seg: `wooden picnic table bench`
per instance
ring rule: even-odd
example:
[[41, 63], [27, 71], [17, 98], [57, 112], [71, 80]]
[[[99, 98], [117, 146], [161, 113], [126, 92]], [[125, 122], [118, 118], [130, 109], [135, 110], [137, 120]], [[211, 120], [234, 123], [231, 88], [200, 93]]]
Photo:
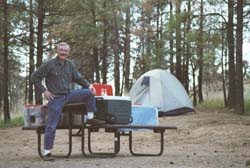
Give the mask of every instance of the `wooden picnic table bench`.
[[[56, 129], [69, 129], [69, 138], [68, 153], [57, 157], [70, 157], [72, 150], [72, 136], [81, 136], [81, 145], [82, 155], [86, 157], [114, 157], [119, 153], [120, 149], [120, 136], [129, 136], [129, 150], [132, 155], [137, 156], [159, 156], [163, 153], [164, 147], [164, 134], [165, 130], [175, 130], [178, 128], [175, 126], [161, 126], [139, 125], [117, 124], [111, 124], [89, 125], [85, 124], [81, 118], [81, 125], [73, 125], [72, 120], [72, 116], [75, 114], [80, 114], [83, 116], [86, 112], [85, 103], [76, 103], [72, 104], [66, 104], [63, 110], [63, 113], [69, 113], [69, 126], [60, 126]], [[160, 133], [160, 151], [157, 153], [138, 153], [133, 150], [133, 132], [139, 130], [151, 130], [155, 133]], [[113, 133], [114, 135], [113, 144], [114, 142], [113, 152], [97, 152], [93, 151], [91, 144], [91, 136], [93, 132], [97, 132], [101, 129], [105, 129], [104, 130], [109, 133]], [[42, 157], [41, 146], [41, 136], [45, 131], [45, 126], [26, 126], [21, 128], [24, 130], [36, 130], [38, 138], [38, 152], [40, 157]], [[78, 134], [73, 134], [73, 129], [79, 129]], [[88, 154], [85, 150], [86, 144], [88, 149]], [[85, 139], [86, 135], [87, 133], [87, 143]], [[87, 132], [84, 131], [87, 130]]]

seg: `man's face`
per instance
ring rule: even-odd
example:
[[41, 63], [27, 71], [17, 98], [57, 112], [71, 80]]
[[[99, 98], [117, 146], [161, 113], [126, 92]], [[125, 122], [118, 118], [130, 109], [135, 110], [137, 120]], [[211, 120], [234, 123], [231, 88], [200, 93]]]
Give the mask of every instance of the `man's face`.
[[63, 60], [64, 60], [68, 57], [69, 53], [69, 47], [66, 45], [62, 45], [57, 48], [58, 57]]

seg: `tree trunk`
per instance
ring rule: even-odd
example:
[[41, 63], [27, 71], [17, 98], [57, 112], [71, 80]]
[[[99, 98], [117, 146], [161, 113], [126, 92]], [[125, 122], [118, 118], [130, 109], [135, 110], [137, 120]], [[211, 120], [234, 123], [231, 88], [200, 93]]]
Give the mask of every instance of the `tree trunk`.
[[156, 16], [157, 14], [156, 23], [156, 37], [154, 37], [155, 47], [155, 52], [156, 60], [154, 64], [154, 67], [160, 68], [164, 68], [165, 67], [164, 60], [164, 54], [163, 49], [164, 51], [163, 42], [163, 36], [162, 38], [163, 31], [162, 33], [163, 22], [162, 18], [163, 12], [163, 3], [159, 1], [157, 1], [156, 5], [157, 11]]
[[139, 78], [142, 73], [146, 72], [145, 67], [146, 66], [145, 63], [145, 17], [144, 13], [145, 13], [141, 7], [140, 16], [141, 14], [141, 19], [140, 26], [141, 32], [139, 36], [140, 42], [139, 46], [138, 47], [138, 53], [139, 53], [135, 61], [134, 69], [133, 73], [133, 77], [131, 78], [135, 79]]
[[[45, 15], [44, 14], [44, 1], [42, 0], [38, 0], [38, 12], [37, 10], [38, 18], [38, 24], [37, 41], [37, 67], [38, 67], [42, 64], [43, 54], [43, 23]], [[35, 93], [36, 104], [43, 104], [42, 92], [37, 88], [35, 88]]]
[[8, 93], [9, 89], [9, 74], [8, 57], [8, 49], [9, 45], [8, 36], [8, 9], [7, 0], [3, 0], [3, 15], [4, 19], [3, 30], [3, 60], [4, 70], [3, 91], [3, 95], [4, 103], [3, 107], [4, 113], [4, 121], [6, 122], [10, 120], [9, 102], [9, 97]]
[[[29, 76], [25, 76], [25, 91], [24, 100], [24, 104], [27, 104], [28, 102], [28, 90], [29, 92], [28, 85], [28, 80]], [[27, 73], [27, 68], [26, 71]], [[27, 61], [26, 62], [27, 64]]]
[[93, 75], [92, 81], [98, 83], [100, 83], [100, 77], [99, 70], [100, 72], [99, 65], [99, 59], [98, 52], [99, 54], [98, 49], [97, 47], [93, 47], [92, 51], [93, 50], [94, 63], [93, 61], [94, 67], [94, 71], [96, 75], [96, 76], [95, 80]]
[[243, 74], [242, 69], [243, 71], [242, 53], [242, 46], [243, 40], [242, 36], [243, 32], [243, 0], [237, 0], [237, 25], [236, 44], [236, 82], [236, 109], [238, 113], [244, 113], [244, 98], [243, 79]]
[[145, 51], [145, 47], [146, 49], [145, 44], [146, 46], [145, 39], [146, 38], [145, 35], [146, 29], [145, 24], [146, 26], [145, 17], [145, 11], [144, 13], [143, 9], [141, 9], [141, 18], [142, 16], [141, 26], [142, 32], [140, 37], [141, 45], [141, 62], [140, 60], [141, 65], [141, 67], [139, 63], [138, 66], [139, 67], [141, 68], [140, 71], [141, 72], [143, 73], [147, 71], [146, 69], [147, 65], [146, 66]]
[[182, 56], [181, 51], [182, 53], [181, 40], [182, 42], [181, 35], [181, 21], [180, 17], [181, 18], [180, 14], [181, 8], [180, 9], [181, 3], [181, 1], [179, 0], [174, 1], [176, 2], [176, 76], [178, 80], [182, 83], [183, 83], [182, 74], [181, 61], [182, 63]]
[[[224, 60], [224, 51], [225, 49], [224, 44], [224, 34], [223, 27], [222, 25], [222, 29], [221, 36], [222, 34], [222, 38], [221, 42], [222, 41], [221, 56], [221, 63], [222, 67], [221, 65], [222, 71], [222, 83], [223, 93], [224, 101], [224, 105], [227, 106], [227, 97], [226, 93], [227, 95], [226, 90], [226, 82], [225, 78], [226, 80], [225, 68], [223, 67], [225, 67], [224, 63], [225, 65]], [[225, 51], [225, 55], [226, 55], [226, 51]]]
[[113, 6], [112, 8], [113, 16], [112, 33], [112, 45], [114, 53], [114, 79], [115, 91], [115, 95], [118, 96], [120, 95], [120, 67], [119, 46], [119, 41], [118, 26], [116, 12]]
[[[185, 52], [186, 50], [185, 65], [184, 69], [183, 82], [184, 86], [187, 92], [189, 93], [189, 67], [191, 55], [191, 49], [190, 51], [191, 46], [189, 42], [188, 44], [186, 41], [186, 47]], [[186, 32], [184, 33], [189, 33], [191, 30], [191, 17], [192, 16], [188, 15], [187, 22]], [[188, 11], [186, 12], [191, 13], [191, 0], [189, 0], [188, 3]]]
[[[173, 43], [174, 45], [173, 36], [173, 32], [171, 29], [170, 34], [169, 46], [170, 48], [170, 71], [173, 75], [174, 73], [174, 58]], [[173, 19], [173, 7], [172, 2], [169, 2], [170, 8], [170, 21], [174, 20]]]
[[2, 120], [2, 99], [3, 101], [2, 96], [3, 95], [2, 88], [2, 79], [0, 79], [0, 120]]
[[[2, 111], [3, 103], [2, 105], [3, 101], [2, 103], [3, 99], [3, 76], [4, 78], [3, 71], [3, 66], [1, 61], [0, 71], [0, 120], [2, 120], [3, 114], [2, 115], [3, 109]], [[3, 48], [2, 42], [4, 41], [0, 40], [0, 54], [1, 52], [2, 53], [3, 49], [2, 46]], [[0, 31], [1, 38], [2, 36], [3, 38], [2, 34], [2, 31]], [[2, 54], [1, 54], [0, 55], [1, 58], [0, 58], [2, 61]], [[0, 23], [3, 25], [1, 21], [0, 19]]]
[[131, 36], [130, 27], [131, 25], [130, 16], [131, 18], [130, 13], [130, 0], [127, 0], [127, 6], [128, 6], [126, 10], [126, 18], [125, 35], [126, 36], [125, 39], [124, 58], [124, 77], [125, 89], [125, 93], [128, 93], [130, 86], [130, 77], [129, 79], [130, 73], [130, 40], [131, 42], [130, 38]]
[[[98, 48], [98, 44], [97, 44], [92, 48], [93, 52], [93, 56], [94, 62], [93, 61], [94, 67], [93, 72], [94, 72], [96, 77], [94, 80], [94, 75], [92, 81], [94, 81], [98, 83], [100, 83], [99, 62], [99, 58], [98, 53], [99, 55]], [[95, 10], [96, 6], [95, 7], [95, 2], [92, 1], [92, 9], [91, 9], [93, 20], [93, 25], [96, 29], [96, 14]], [[98, 37], [97, 32], [95, 35], [96, 40]]]
[[[103, 36], [102, 53], [102, 65], [101, 69], [102, 75], [102, 83], [106, 84], [107, 82], [107, 70], [108, 66], [107, 62], [108, 52], [108, 46], [107, 42], [108, 34], [108, 23], [107, 19], [106, 14], [104, 14], [103, 19]], [[106, 10], [106, 0], [104, 0], [103, 8], [105, 12]]]
[[151, 66], [151, 35], [152, 37], [151, 33], [152, 35], [151, 19], [151, 8], [147, 9], [146, 8], [145, 16], [146, 14], [145, 25], [146, 23], [145, 27], [147, 28], [146, 35], [146, 48], [145, 63], [145, 72], [150, 70]]
[[28, 88], [29, 92], [29, 96], [28, 100], [29, 104], [33, 104], [33, 85], [31, 81], [31, 74], [33, 73], [34, 69], [34, 35], [33, 18], [33, 8], [32, 10], [33, 4], [33, 0], [30, 0], [30, 16], [29, 27], [30, 25], [29, 30], [30, 32], [29, 37], [29, 84]]
[[202, 84], [203, 82], [203, 23], [204, 19], [203, 12], [203, 0], [201, 0], [200, 13], [200, 18], [199, 33], [200, 31], [199, 36], [198, 52], [199, 62], [199, 67], [198, 84], [198, 89], [199, 103], [203, 102]]
[[[196, 89], [196, 84], [195, 80], [193, 80], [193, 105], [196, 106], [197, 106], [197, 97], [196, 94], [197, 96]], [[195, 73], [196, 69], [196, 67], [195, 63], [191, 63], [192, 69], [192, 75], [193, 79], [197, 78], [196, 77]]]
[[[3, 63], [2, 59], [3, 61], [3, 41], [4, 40], [0, 39], [0, 121], [2, 118], [2, 110], [3, 92], [2, 93], [3, 86]], [[0, 37], [3, 37], [3, 26], [1, 26], [0, 29]], [[0, 19], [0, 25], [3, 25], [3, 19]], [[0, 0], [0, 3], [4, 4], [2, 2], [2, 0]], [[1, 9], [2, 9], [4, 8], [0, 5]]]
[[230, 108], [234, 108], [235, 106], [236, 95], [235, 88], [235, 65], [234, 60], [235, 62], [234, 51], [234, 37], [233, 22], [233, 18], [234, 16], [233, 9], [234, 11], [233, 6], [234, 0], [228, 0], [228, 18], [227, 33], [227, 37], [229, 56], [229, 71], [228, 69], [229, 76], [229, 80], [228, 97], [228, 107]]
[[[160, 17], [160, 12], [161, 4], [158, 0], [156, 6], [157, 10], [156, 8], [157, 11], [156, 16], [157, 14], [156, 19], [156, 34], [157, 40], [159, 40], [160, 34], [160, 25], [159, 21]], [[160, 48], [159, 47], [158, 43], [156, 43], [156, 49]]]

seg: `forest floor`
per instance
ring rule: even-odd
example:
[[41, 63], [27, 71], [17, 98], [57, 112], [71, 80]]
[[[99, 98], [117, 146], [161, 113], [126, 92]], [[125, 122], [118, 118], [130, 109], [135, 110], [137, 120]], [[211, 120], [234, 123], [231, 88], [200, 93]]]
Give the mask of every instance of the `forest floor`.
[[[159, 118], [160, 125], [174, 125], [178, 127], [178, 131], [170, 130], [165, 132], [165, 140], [164, 151], [162, 155], [158, 157], [137, 157], [130, 155], [128, 147], [128, 137], [121, 137], [121, 148], [119, 154], [114, 158], [86, 158], [82, 157], [80, 147], [80, 137], [73, 137], [73, 147], [72, 156], [68, 158], [58, 158], [53, 162], [45, 162], [37, 155], [37, 137], [35, 131], [22, 131], [21, 127], [17, 127], [0, 129], [0, 168], [40, 168], [44, 167], [51, 168], [83, 168], [165, 168], [228, 168], [232, 167], [239, 168], [250, 167], [249, 163], [250, 157], [250, 116], [238, 115], [232, 112], [224, 110], [197, 110], [197, 112], [192, 114]], [[150, 131], [139, 131], [135, 133], [137, 137], [134, 142], [135, 150], [142, 150], [145, 152], [158, 152], [158, 134], [155, 134]], [[110, 150], [111, 146], [108, 142], [111, 136], [104, 133], [95, 133], [93, 139], [93, 148], [97, 151], [102, 151], [101, 147]], [[57, 133], [54, 153], [66, 152], [65, 148], [67, 141], [67, 131], [59, 130]]]

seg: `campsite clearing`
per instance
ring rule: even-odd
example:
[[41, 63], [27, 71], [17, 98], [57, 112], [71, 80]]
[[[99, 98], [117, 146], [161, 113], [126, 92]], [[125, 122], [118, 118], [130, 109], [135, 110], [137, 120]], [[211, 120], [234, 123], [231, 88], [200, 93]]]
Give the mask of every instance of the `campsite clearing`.
[[[4, 168], [8, 167], [15, 168], [32, 168], [53, 167], [60, 168], [67, 167], [76, 168], [80, 167], [89, 168], [106, 168], [104, 167], [113, 168], [131, 167], [138, 168], [163, 168], [167, 167], [176, 168], [227, 168], [232, 167], [239, 168], [250, 167], [245, 165], [250, 159], [250, 116], [241, 116], [225, 110], [212, 110], [214, 111], [197, 110], [197, 113], [192, 113], [184, 115], [160, 118], [160, 125], [177, 125], [178, 131], [166, 131], [165, 136], [165, 146], [163, 155], [159, 157], [135, 157], [130, 154], [127, 145], [128, 141], [127, 137], [122, 137], [121, 142], [121, 152], [114, 158], [83, 158], [80, 149], [80, 137], [73, 138], [73, 150], [71, 158], [59, 158], [54, 162], [46, 162], [41, 160], [37, 153], [37, 138], [34, 131], [22, 131], [20, 127], [0, 129], [0, 168]], [[138, 139], [135, 140], [136, 146], [135, 150], [141, 148], [143, 149], [153, 151], [157, 149], [150, 147], [151, 143], [156, 144], [149, 139], [158, 139], [158, 137], [152, 137], [157, 134], [150, 134], [144, 137], [145, 132], [140, 131], [137, 133]], [[67, 141], [67, 131], [59, 131], [57, 133], [56, 146], [55, 144], [56, 152], [66, 151], [64, 148]], [[95, 135], [93, 147], [104, 146], [109, 150], [112, 144], [108, 144], [109, 136], [103, 133]]]

